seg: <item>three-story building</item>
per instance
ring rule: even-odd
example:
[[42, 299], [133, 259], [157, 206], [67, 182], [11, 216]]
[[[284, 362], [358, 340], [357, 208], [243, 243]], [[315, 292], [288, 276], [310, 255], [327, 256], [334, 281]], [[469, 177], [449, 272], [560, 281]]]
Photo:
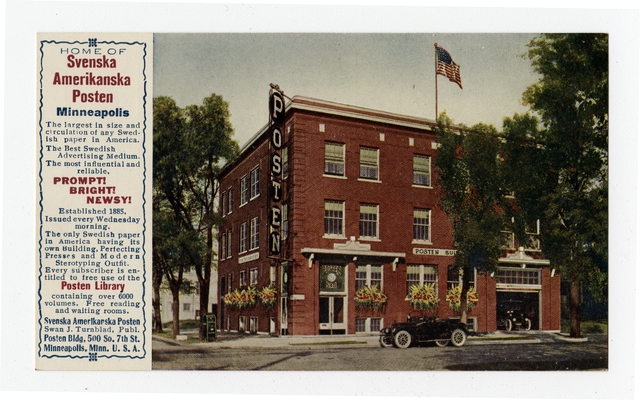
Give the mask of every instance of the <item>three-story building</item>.
[[[220, 202], [224, 223], [219, 232], [219, 328], [286, 335], [348, 334], [374, 332], [397, 321], [426, 312], [412, 308], [409, 297], [412, 286], [432, 285], [440, 302], [426, 314], [444, 318], [457, 316], [445, 298], [448, 290], [460, 284], [460, 273], [451, 267], [455, 250], [451, 233], [452, 225], [438, 205], [439, 191], [434, 182], [432, 165], [437, 153], [434, 121], [296, 96], [278, 110], [282, 112], [254, 136], [243, 148], [239, 159], [224, 168], [220, 178], [221, 194]], [[478, 301], [469, 314], [469, 328], [478, 331], [494, 331], [499, 327], [497, 303], [515, 299], [526, 307], [534, 329], [560, 330], [560, 280], [535, 246], [516, 249], [512, 243], [506, 247], [498, 277], [476, 272], [472, 282]], [[355, 294], [363, 287], [376, 287], [387, 298], [382, 307], [359, 307]]]

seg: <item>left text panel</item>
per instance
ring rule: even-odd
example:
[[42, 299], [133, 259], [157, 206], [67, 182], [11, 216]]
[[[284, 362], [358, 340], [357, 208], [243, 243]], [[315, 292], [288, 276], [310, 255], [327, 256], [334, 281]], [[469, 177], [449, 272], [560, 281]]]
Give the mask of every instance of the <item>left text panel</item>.
[[37, 171], [36, 320], [36, 368], [47, 370], [146, 370], [151, 368], [150, 290], [151, 266], [152, 66], [152, 34], [77, 33], [71, 34], [44, 34], [38, 34], [37, 103]]

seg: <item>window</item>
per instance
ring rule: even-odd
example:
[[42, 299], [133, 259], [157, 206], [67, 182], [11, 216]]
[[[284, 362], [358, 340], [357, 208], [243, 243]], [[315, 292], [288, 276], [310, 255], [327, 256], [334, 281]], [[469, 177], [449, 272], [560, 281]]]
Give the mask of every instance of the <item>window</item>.
[[344, 214], [344, 202], [338, 201], [325, 200], [325, 208], [324, 227], [324, 231], [325, 235], [343, 236]]
[[[448, 266], [447, 288], [450, 289], [457, 285], [462, 285], [463, 279], [463, 273], [462, 269], [453, 266], [452, 264]], [[475, 269], [469, 282], [469, 287], [476, 287], [475, 276], [476, 272]]]
[[452, 266], [454, 265], [449, 265], [448, 267], [447, 278], [447, 288], [450, 289], [453, 287], [461, 284], [462, 276], [462, 270], [457, 267]]
[[247, 251], [247, 223], [245, 222], [240, 225], [239, 242], [239, 253], [243, 253]]
[[415, 185], [429, 187], [431, 186], [431, 157], [427, 156], [418, 155], [414, 155], [413, 162], [413, 184]]
[[183, 303], [183, 311], [190, 311], [191, 309], [191, 303]]
[[356, 318], [356, 333], [366, 333], [379, 332], [381, 328], [382, 324], [382, 318]]
[[232, 202], [233, 204], [232, 197], [233, 189], [230, 187], [228, 190], [228, 212], [226, 213], [231, 214], [232, 212]]
[[286, 180], [289, 174], [288, 153], [288, 147], [284, 147], [282, 150], [282, 178]]
[[226, 258], [226, 234], [222, 233], [220, 239], [220, 260], [222, 260]]
[[228, 288], [227, 293], [231, 292], [232, 290], [232, 274], [228, 274]]
[[250, 250], [257, 249], [259, 246], [259, 227], [258, 225], [259, 217], [254, 217], [256, 218], [251, 219], [250, 230]]
[[422, 286], [426, 284], [435, 284], [436, 292], [437, 294], [437, 266], [433, 265], [407, 265], [406, 286], [406, 291], [407, 297], [411, 291], [411, 287], [415, 285]]
[[521, 268], [515, 269], [505, 268], [501, 268], [496, 274], [498, 284], [525, 285], [540, 285], [540, 270], [523, 269]]
[[223, 192], [221, 196], [222, 200], [222, 216], [225, 216], [227, 213], [227, 193], [225, 192]]
[[503, 247], [509, 249], [515, 249], [515, 237], [513, 232], [511, 231], [505, 230], [500, 232], [503, 238]]
[[416, 241], [430, 242], [430, 215], [431, 211], [427, 209], [414, 209], [413, 239]]
[[[471, 317], [467, 316], [467, 322], [466, 326], [469, 332], [476, 332], [477, 330], [477, 317]], [[461, 317], [450, 317], [447, 319], [454, 321], [459, 321]]]
[[283, 204], [282, 209], [282, 240], [283, 240], [287, 239], [289, 230], [288, 210], [288, 206], [287, 204]]
[[534, 250], [538, 251], [541, 250], [541, 245], [539, 236], [540, 234], [540, 220], [538, 220], [534, 223], [525, 225], [526, 240], [525, 247], [528, 250]]
[[276, 279], [276, 273], [277, 273], [275, 265], [271, 265], [270, 268], [270, 285], [274, 285], [275, 287]]
[[246, 316], [243, 316], [239, 317], [238, 327], [238, 331], [240, 332], [244, 332], [246, 329]]
[[247, 176], [243, 176], [245, 177], [242, 177], [240, 182], [241, 190], [241, 197], [240, 204], [241, 206], [247, 203], [248, 201], [248, 187]]
[[227, 258], [231, 258], [232, 256], [232, 231], [228, 231], [227, 234]]
[[246, 286], [247, 285], [246, 278], [246, 272], [245, 270], [241, 270], [240, 272], [239, 270], [239, 286], [242, 287]]
[[382, 290], [382, 265], [356, 265], [356, 290], [358, 290], [365, 286], [372, 287], [377, 285], [380, 290]]
[[372, 205], [360, 204], [360, 236], [368, 238], [378, 238], [378, 205]]
[[250, 332], [253, 333], [257, 333], [258, 331], [258, 317], [250, 317]]
[[250, 270], [250, 285], [253, 286], [257, 286], [258, 282], [258, 268], [254, 268]]
[[326, 142], [325, 145], [325, 174], [330, 175], [340, 176], [344, 176], [344, 149], [345, 145], [337, 143], [330, 143]]
[[360, 178], [374, 180], [378, 180], [378, 172], [379, 154], [379, 150], [371, 148], [361, 147], [360, 150]]
[[259, 167], [257, 167], [252, 170], [250, 175], [251, 183], [250, 191], [251, 199], [255, 198], [256, 197], [260, 194], [259, 181]]

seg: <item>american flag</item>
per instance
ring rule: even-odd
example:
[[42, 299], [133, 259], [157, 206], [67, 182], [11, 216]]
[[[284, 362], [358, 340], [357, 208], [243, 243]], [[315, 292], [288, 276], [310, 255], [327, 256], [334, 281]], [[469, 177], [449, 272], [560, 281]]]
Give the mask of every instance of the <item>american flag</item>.
[[457, 83], [462, 90], [461, 78], [460, 73], [460, 66], [453, 61], [450, 54], [444, 49], [436, 45], [437, 63], [437, 67], [436, 74], [442, 75], [448, 78], [452, 82]]

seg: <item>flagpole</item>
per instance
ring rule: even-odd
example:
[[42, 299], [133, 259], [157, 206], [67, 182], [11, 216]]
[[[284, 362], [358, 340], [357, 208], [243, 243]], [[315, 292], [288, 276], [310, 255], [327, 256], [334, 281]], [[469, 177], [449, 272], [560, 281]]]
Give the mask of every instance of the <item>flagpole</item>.
[[438, 46], [437, 42], [435, 43], [434, 44], [435, 64], [434, 77], [435, 75], [435, 119], [437, 122], [438, 116], [438, 84], [437, 73], [438, 63], [437, 46]]

